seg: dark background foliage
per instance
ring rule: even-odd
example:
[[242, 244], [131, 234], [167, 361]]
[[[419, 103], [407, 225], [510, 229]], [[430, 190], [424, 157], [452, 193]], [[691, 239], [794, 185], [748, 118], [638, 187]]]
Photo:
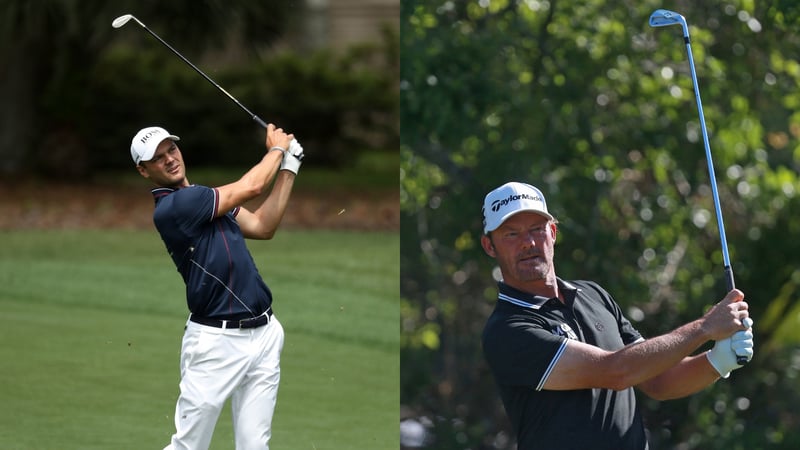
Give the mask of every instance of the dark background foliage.
[[48, 0], [33, 2], [10, 0], [0, 2], [0, 118], [0, 173], [9, 176], [42, 175], [61, 178], [88, 177], [98, 169], [129, 167], [126, 149], [137, 129], [157, 123], [184, 138], [183, 147], [193, 165], [247, 165], [258, 159], [258, 152], [251, 143], [263, 140], [263, 131], [242, 110], [132, 21], [116, 31], [110, 26], [114, 17], [130, 12], [233, 95], [252, 112], [268, 122], [274, 122], [301, 137], [310, 165], [337, 166], [364, 151], [384, 151], [398, 148], [398, 63], [397, 30], [387, 24], [382, 37], [335, 52], [325, 47], [298, 51], [285, 45], [286, 36], [303, 36], [301, 20], [307, 2], [285, 0], [266, 2], [121, 1], [117, 2]]
[[800, 445], [797, 380], [800, 359], [797, 297], [800, 280], [797, 237], [798, 195], [798, 65], [796, 60], [800, 6], [787, 1], [620, 1], [401, 1], [401, 6], [401, 297], [402, 416], [427, 426], [427, 448], [447, 449], [514, 448], [514, 440], [480, 350], [480, 331], [495, 302], [494, 264], [479, 247], [481, 199], [491, 189], [509, 180], [527, 181], [541, 188], [561, 225], [556, 251], [557, 274], [567, 279], [595, 279], [608, 289], [646, 336], [655, 336], [696, 318], [725, 295], [720, 244], [687, 56], [679, 27], [649, 28], [648, 17], [656, 8], [674, 9], [687, 17], [737, 286], [746, 293], [756, 324], [756, 358], [748, 366], [691, 398], [659, 403], [640, 396], [654, 448], [794, 448]]

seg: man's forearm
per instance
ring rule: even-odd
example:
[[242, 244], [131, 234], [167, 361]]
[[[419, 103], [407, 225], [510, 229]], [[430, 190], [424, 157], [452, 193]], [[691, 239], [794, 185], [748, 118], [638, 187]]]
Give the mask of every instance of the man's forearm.
[[265, 197], [268, 190], [267, 188], [274, 177], [280, 163], [281, 152], [273, 151], [265, 155], [259, 163], [253, 167], [237, 181], [217, 188], [219, 195], [219, 200], [218, 215], [222, 215], [238, 206], [243, 206], [254, 199]]
[[625, 378], [624, 384], [629, 386], [637, 385], [662, 373], [676, 365], [710, 339], [703, 331], [701, 321], [697, 320], [680, 327], [669, 333], [649, 339], [639, 343], [628, 346], [614, 353], [610, 359], [610, 365], [618, 370]]
[[281, 152], [274, 150], [267, 153], [258, 164], [252, 167], [241, 179], [247, 183], [259, 187], [259, 191], [264, 194], [268, 191], [267, 188], [273, 180], [278, 172], [281, 159]]
[[704, 353], [685, 358], [677, 364], [659, 375], [636, 386], [651, 398], [661, 401], [680, 398], [693, 394], [707, 387], [720, 378], [719, 374], [708, 361]]
[[281, 221], [287, 207], [296, 174], [283, 170], [278, 172], [273, 186], [268, 194], [264, 194], [249, 202], [244, 206], [250, 211], [257, 215], [264, 229], [269, 230], [270, 235], [274, 233]]

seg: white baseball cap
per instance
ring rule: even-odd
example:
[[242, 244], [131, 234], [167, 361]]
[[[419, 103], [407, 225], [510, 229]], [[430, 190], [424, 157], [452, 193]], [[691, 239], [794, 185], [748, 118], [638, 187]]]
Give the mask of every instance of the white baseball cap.
[[545, 198], [541, 191], [532, 185], [518, 182], [509, 182], [493, 190], [486, 195], [482, 211], [483, 215], [484, 233], [487, 234], [496, 229], [505, 221], [514, 214], [525, 211], [539, 214], [553, 221], [553, 216], [548, 213]]
[[171, 139], [175, 141], [179, 140], [179, 136], [171, 135], [166, 129], [159, 127], [147, 127], [140, 130], [133, 138], [131, 144], [131, 153], [133, 160], [136, 165], [143, 161], [148, 161], [152, 159], [159, 144], [165, 139]]

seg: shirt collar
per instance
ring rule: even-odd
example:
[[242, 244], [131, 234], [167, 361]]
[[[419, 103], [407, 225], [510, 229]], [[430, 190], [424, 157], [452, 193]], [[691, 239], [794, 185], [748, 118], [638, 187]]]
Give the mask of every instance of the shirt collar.
[[151, 192], [156, 203], [161, 199], [176, 191], [176, 189], [172, 188], [162, 187], [152, 188]]
[[[501, 281], [498, 281], [498, 299], [526, 308], [538, 310], [547, 302], [553, 298], [531, 294], [521, 291], [508, 285]], [[567, 282], [557, 277], [558, 289], [564, 294], [565, 298], [574, 299], [577, 292], [578, 288]]]
[[[151, 189], [151, 192], [156, 202], [160, 199], [184, 187], [173, 188], [169, 187], [156, 187]], [[196, 185], [192, 184], [185, 187], [191, 187]]]

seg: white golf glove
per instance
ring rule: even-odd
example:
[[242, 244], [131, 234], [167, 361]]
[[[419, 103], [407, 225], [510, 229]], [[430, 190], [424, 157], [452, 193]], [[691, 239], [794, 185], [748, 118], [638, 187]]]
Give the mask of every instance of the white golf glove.
[[736, 332], [730, 337], [716, 342], [713, 348], [706, 353], [707, 358], [712, 365], [722, 378], [728, 378], [731, 371], [743, 367], [737, 363], [737, 356], [742, 356], [746, 357], [747, 361], [751, 360], [754, 354], [754, 343], [752, 329], [753, 320], [747, 318], [744, 323], [749, 327], [745, 330]]
[[301, 161], [304, 156], [303, 149], [299, 142], [295, 139], [293, 139], [284, 155], [280, 166], [280, 170], [287, 170], [297, 174], [301, 165]]

